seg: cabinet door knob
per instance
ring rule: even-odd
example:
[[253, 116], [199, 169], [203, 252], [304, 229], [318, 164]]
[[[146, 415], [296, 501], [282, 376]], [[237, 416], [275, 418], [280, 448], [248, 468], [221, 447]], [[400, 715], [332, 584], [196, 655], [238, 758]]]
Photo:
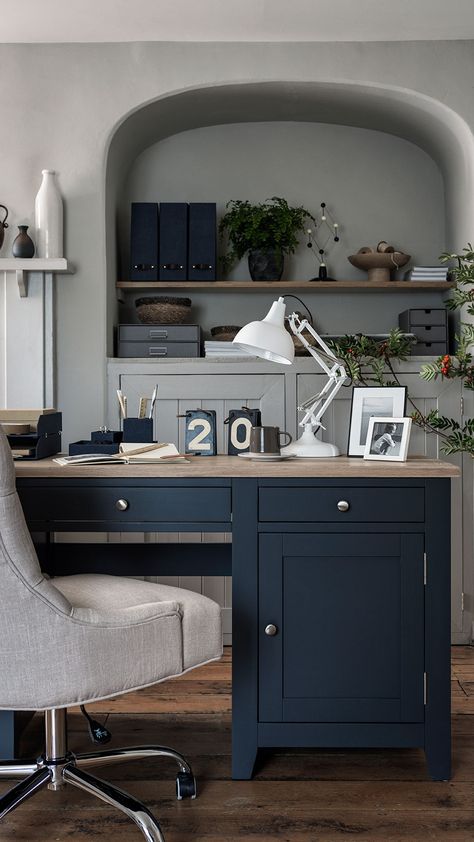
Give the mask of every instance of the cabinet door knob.
[[115, 505], [118, 510], [121, 511], [126, 511], [129, 507], [129, 502], [122, 498], [117, 500]]
[[276, 625], [272, 624], [268, 624], [265, 628], [265, 634], [269, 636], [274, 636], [277, 634], [278, 630]]
[[340, 512], [346, 512], [350, 509], [350, 504], [346, 501], [342, 500], [337, 503], [337, 507]]

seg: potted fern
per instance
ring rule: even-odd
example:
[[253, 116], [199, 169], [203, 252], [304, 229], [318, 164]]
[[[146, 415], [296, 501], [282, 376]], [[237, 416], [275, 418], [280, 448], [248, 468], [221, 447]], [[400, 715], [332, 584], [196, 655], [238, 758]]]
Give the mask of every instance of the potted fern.
[[232, 200], [227, 203], [226, 212], [219, 223], [219, 233], [222, 239], [227, 235], [228, 245], [228, 253], [221, 259], [225, 273], [239, 260], [247, 254], [250, 275], [252, 280], [279, 281], [283, 272], [285, 254], [294, 253], [298, 244], [298, 235], [304, 231], [307, 225], [307, 220], [315, 221], [311, 213], [302, 206], [290, 207], [285, 199], [278, 197], [273, 197], [263, 203], [253, 204], [246, 200]]

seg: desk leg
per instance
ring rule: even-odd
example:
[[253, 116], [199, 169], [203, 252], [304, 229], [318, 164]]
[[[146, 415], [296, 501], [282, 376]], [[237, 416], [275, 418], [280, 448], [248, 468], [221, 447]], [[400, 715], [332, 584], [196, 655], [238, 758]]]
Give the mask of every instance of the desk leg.
[[6, 710], [2, 710], [0, 713], [0, 760], [9, 760], [15, 758], [15, 726], [14, 711]]
[[232, 552], [232, 596], [233, 630], [232, 658], [233, 662], [232, 695], [232, 778], [237, 779], [248, 779], [252, 777], [258, 749], [257, 734], [258, 702], [258, 631], [257, 627], [258, 609], [258, 586], [257, 479], [233, 479], [232, 488], [233, 511]]
[[426, 480], [426, 536], [427, 582], [425, 592], [425, 666], [427, 677], [427, 704], [425, 710], [425, 749], [428, 771], [433, 780], [448, 780], [451, 776], [450, 670], [450, 632], [451, 546], [449, 517], [445, 514], [450, 512], [450, 480], [446, 479]]

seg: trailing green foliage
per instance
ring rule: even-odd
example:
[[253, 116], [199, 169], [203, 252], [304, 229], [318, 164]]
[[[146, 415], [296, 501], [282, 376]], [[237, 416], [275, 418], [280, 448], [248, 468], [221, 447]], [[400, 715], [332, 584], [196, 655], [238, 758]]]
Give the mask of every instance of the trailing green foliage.
[[352, 385], [367, 386], [373, 384], [380, 386], [395, 386], [399, 384], [393, 371], [392, 364], [394, 360], [404, 361], [408, 357], [410, 352], [411, 340], [404, 335], [400, 329], [396, 328], [392, 330], [386, 338], [380, 339], [375, 339], [362, 334], [347, 335], [336, 340], [328, 340], [327, 343], [335, 355], [343, 363]]
[[298, 244], [298, 234], [302, 233], [310, 220], [315, 221], [314, 216], [302, 206], [290, 207], [284, 198], [273, 197], [263, 203], [253, 204], [246, 200], [231, 200], [226, 204], [227, 211], [219, 223], [219, 233], [222, 240], [226, 234], [228, 241], [228, 252], [222, 259], [223, 270], [227, 271], [248, 252], [255, 249], [275, 250], [285, 254], [294, 253]]
[[[462, 379], [465, 389], [474, 390], [474, 325], [462, 322], [460, 333], [455, 337], [456, 353], [452, 355], [447, 354], [421, 368], [420, 375], [424, 381], [431, 382], [440, 377], [444, 379]], [[474, 419], [468, 419], [462, 424], [454, 419], [439, 415], [436, 411], [432, 411], [425, 417], [418, 412], [414, 412], [414, 421], [435, 432], [443, 438], [442, 449], [447, 456], [459, 452], [467, 452], [474, 456]], [[447, 303], [448, 308], [452, 310], [464, 308], [464, 313], [474, 317], [474, 249], [469, 242], [461, 254], [444, 253], [440, 258], [442, 262], [456, 261], [456, 266], [449, 271], [449, 278], [457, 283], [451, 298]]]

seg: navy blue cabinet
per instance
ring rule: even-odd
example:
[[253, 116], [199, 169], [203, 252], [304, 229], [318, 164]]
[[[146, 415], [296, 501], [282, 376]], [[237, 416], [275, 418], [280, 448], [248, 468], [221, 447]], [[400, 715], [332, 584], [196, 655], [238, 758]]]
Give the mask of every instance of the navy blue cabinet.
[[276, 747], [351, 748], [424, 748], [429, 773], [433, 779], [449, 779], [451, 767], [450, 720], [450, 481], [445, 479], [334, 479], [261, 479], [255, 484], [246, 479], [233, 481], [233, 600], [234, 622], [233, 653], [233, 778], [251, 778], [259, 749]]
[[423, 534], [361, 534], [261, 534], [259, 543], [259, 722], [424, 722], [424, 595]]

